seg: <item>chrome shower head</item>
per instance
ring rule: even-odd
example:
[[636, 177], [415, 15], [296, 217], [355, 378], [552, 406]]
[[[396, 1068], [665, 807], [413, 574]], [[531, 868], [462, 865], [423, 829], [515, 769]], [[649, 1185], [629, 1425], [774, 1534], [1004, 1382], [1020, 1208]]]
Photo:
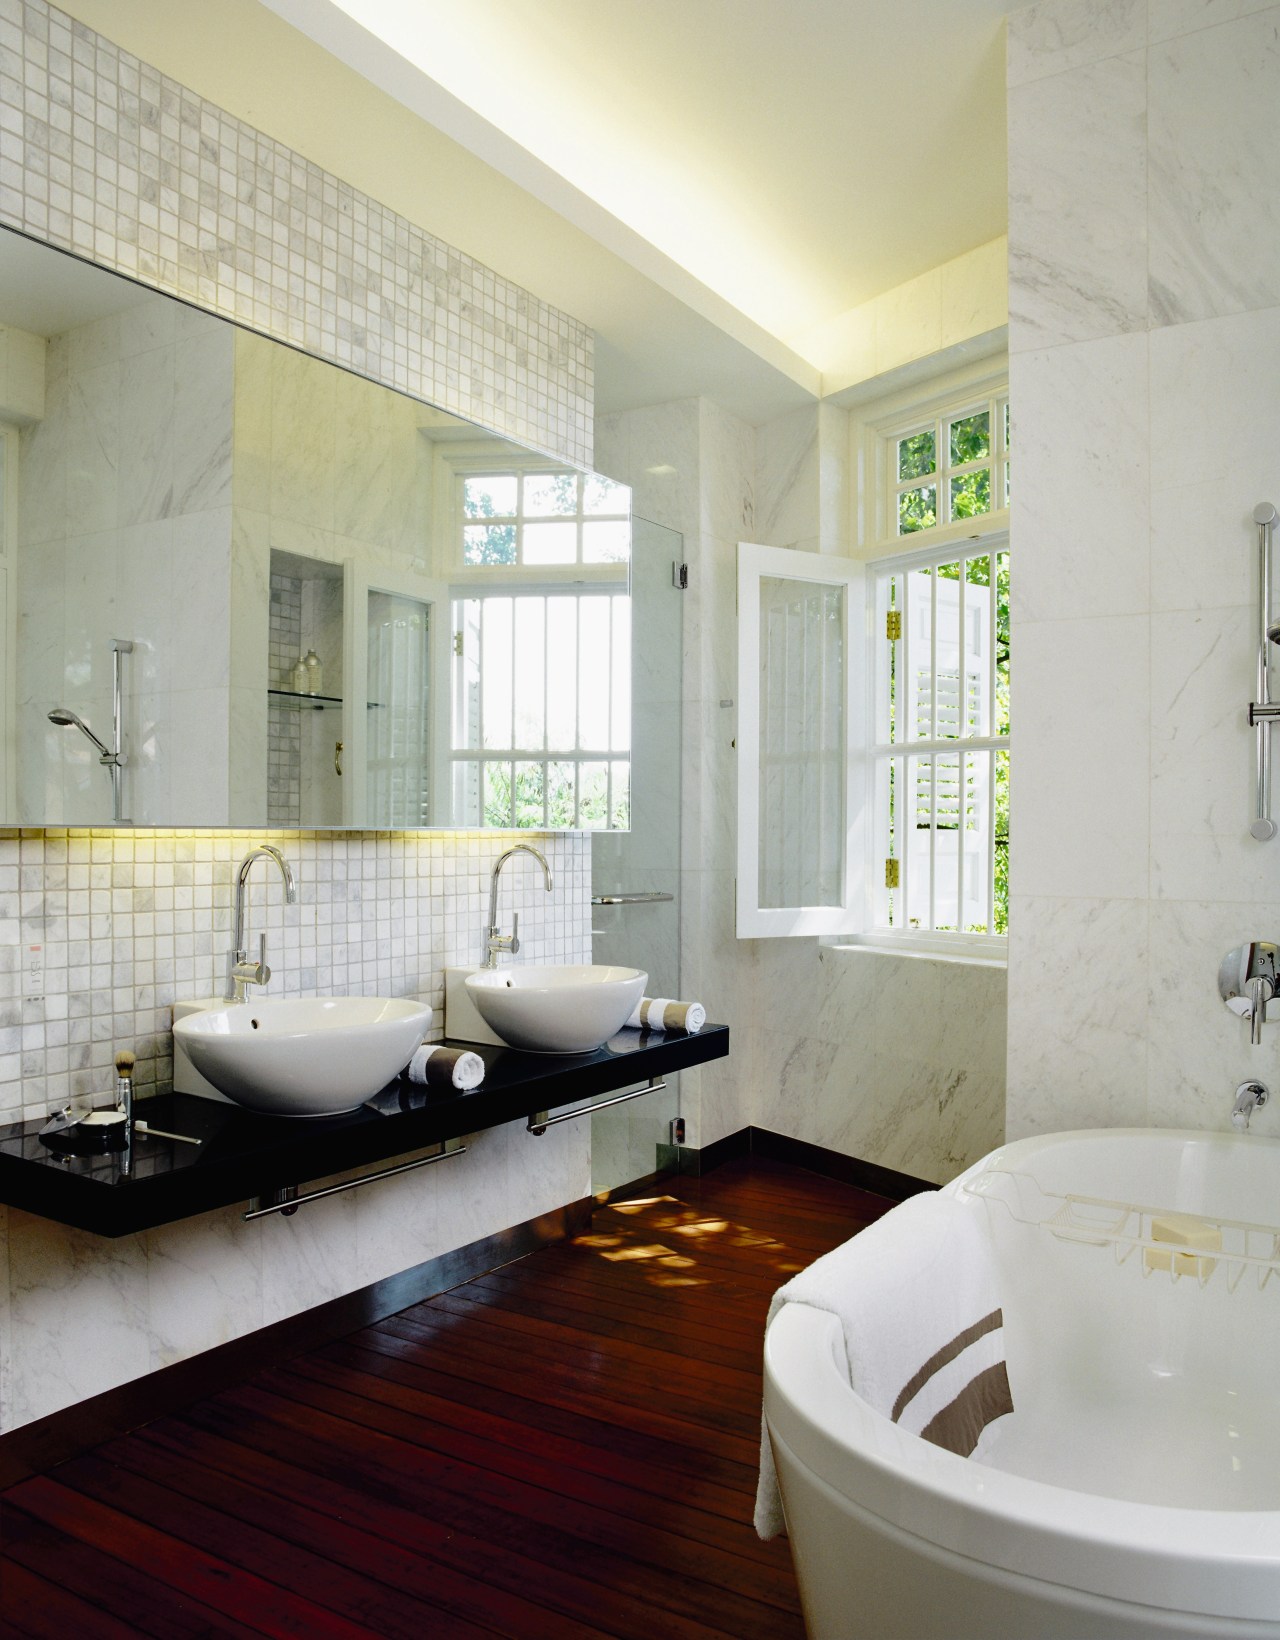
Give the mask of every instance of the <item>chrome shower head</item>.
[[110, 758], [112, 754], [109, 750], [78, 715], [66, 708], [58, 707], [48, 713], [49, 721], [58, 726], [75, 726], [93, 743], [103, 758]]
[[1273, 643], [1280, 644], [1280, 617], [1271, 621], [1267, 628], [1267, 637]]

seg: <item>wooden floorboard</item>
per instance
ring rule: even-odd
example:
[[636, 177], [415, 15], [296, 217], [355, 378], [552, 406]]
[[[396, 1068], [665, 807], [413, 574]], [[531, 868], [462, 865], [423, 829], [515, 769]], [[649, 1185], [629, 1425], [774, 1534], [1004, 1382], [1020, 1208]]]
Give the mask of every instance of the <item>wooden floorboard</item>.
[[803, 1629], [786, 1541], [761, 1544], [750, 1527], [759, 1429], [761, 1345], [768, 1301], [780, 1283], [893, 1205], [878, 1196], [758, 1157], [732, 1162], [701, 1179], [677, 1179], [597, 1210], [589, 1231], [295, 1359], [13, 1487], [0, 1498], [0, 1640], [123, 1640], [127, 1637], [317, 1636], [317, 1640], [431, 1636], [433, 1640], [800, 1640]]

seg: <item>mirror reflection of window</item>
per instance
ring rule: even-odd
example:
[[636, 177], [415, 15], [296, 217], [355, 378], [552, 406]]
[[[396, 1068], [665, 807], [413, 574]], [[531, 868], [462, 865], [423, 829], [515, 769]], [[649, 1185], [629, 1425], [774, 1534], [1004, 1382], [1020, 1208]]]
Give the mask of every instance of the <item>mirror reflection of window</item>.
[[[0, 756], [1, 822], [39, 826], [110, 824], [111, 785], [86, 739], [50, 727], [48, 711], [64, 707], [98, 728], [112, 720], [112, 639], [130, 639], [123, 731], [133, 822], [150, 826], [482, 826], [500, 814], [505, 826], [627, 826], [630, 692], [613, 676], [631, 650], [615, 621], [629, 617], [630, 495], [625, 486], [571, 468], [437, 408], [0, 228], [0, 528], [0, 626], [9, 698]], [[513, 613], [511, 725], [464, 779], [452, 754], [482, 748], [451, 731], [457, 638], [453, 600], [505, 591], [509, 599], [564, 598], [573, 614], [571, 638], [534, 602]], [[426, 657], [404, 641], [416, 618], [398, 599], [427, 611]], [[588, 708], [608, 721], [579, 724], [581, 679], [593, 679]], [[365, 607], [368, 588], [392, 600], [383, 611]], [[453, 790], [469, 783], [465, 808], [453, 808]]]

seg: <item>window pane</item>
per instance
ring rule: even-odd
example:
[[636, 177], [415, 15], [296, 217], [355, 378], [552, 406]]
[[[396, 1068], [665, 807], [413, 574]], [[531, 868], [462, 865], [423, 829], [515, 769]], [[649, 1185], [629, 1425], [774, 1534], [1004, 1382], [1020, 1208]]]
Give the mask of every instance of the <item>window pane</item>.
[[616, 752], [630, 751], [631, 729], [631, 622], [630, 599], [626, 594], [609, 598], [612, 627], [611, 645], [612, 655], [610, 749]]
[[989, 933], [988, 910], [991, 880], [990, 819], [992, 754], [985, 751], [966, 754], [962, 761], [963, 787], [962, 823], [960, 842], [963, 858], [963, 900], [960, 924], [962, 931], [972, 933]]
[[544, 767], [542, 762], [519, 762], [514, 765], [513, 822], [516, 827], [530, 829], [545, 829], [544, 790]]
[[578, 639], [578, 599], [571, 596], [547, 598], [547, 744], [550, 749], [569, 751], [577, 749]]
[[1009, 751], [1000, 751], [995, 754], [994, 928], [993, 932], [1004, 935], [1008, 930], [1009, 885], [1008, 880], [1009, 832]]
[[579, 746], [584, 749], [605, 750], [609, 745], [610, 711], [610, 598], [592, 596], [579, 599], [579, 687], [578, 702]]
[[994, 733], [1007, 734], [1010, 730], [1010, 585], [1009, 554], [1004, 552], [997, 555], [997, 581], [995, 654], [996, 680], [995, 701], [996, 719]]
[[924, 476], [933, 472], [936, 465], [935, 435], [932, 429], [898, 440], [898, 451], [897, 474], [899, 481]]
[[468, 476], [463, 483], [463, 514], [468, 518], [514, 517], [517, 511], [517, 477], [513, 474]]
[[492, 748], [512, 747], [512, 674], [513, 606], [510, 597], [486, 598], [482, 603], [482, 640], [483, 644], [482, 697], [483, 745]]
[[523, 528], [523, 561], [527, 564], [557, 564], [574, 563], [577, 559], [577, 526], [573, 521], [550, 523], [526, 523]]
[[934, 929], [954, 932], [959, 926], [959, 910], [958, 903], [961, 811], [960, 758], [955, 754], [939, 754], [935, 764], [933, 869], [934, 875]]
[[[456, 748], [474, 750], [480, 747], [482, 601], [477, 599], [456, 600], [454, 607], [454, 631], [460, 631], [463, 639], [462, 654], [455, 663], [455, 680], [453, 704], [453, 744]], [[470, 807], [456, 811], [472, 817], [477, 815], [476, 803], [472, 802]]]
[[938, 738], [957, 738], [961, 730], [961, 670], [960, 617], [961, 585], [959, 577], [960, 564], [938, 565], [933, 577], [936, 602], [936, 679], [934, 736]]
[[511, 767], [510, 763], [487, 762], [484, 766], [484, 825], [508, 828], [512, 825], [512, 786]]
[[583, 561], [589, 563], [622, 563], [627, 561], [630, 555], [630, 523], [626, 520], [585, 522], [582, 529]]
[[991, 474], [989, 468], [981, 468], [971, 473], [951, 478], [950, 485], [951, 515], [954, 520], [977, 516], [991, 511]]
[[845, 663], [844, 596], [839, 588], [779, 577], [763, 577], [760, 584], [759, 896], [764, 907], [839, 905], [843, 897], [845, 732], [843, 671]]
[[469, 565], [514, 565], [516, 561], [516, 528], [514, 524], [484, 526], [470, 524], [464, 528], [464, 562]]
[[572, 515], [577, 513], [578, 483], [576, 474], [561, 473], [557, 474], [527, 474], [524, 479], [524, 511], [526, 515], [537, 516]]
[[601, 762], [583, 762], [579, 767], [579, 801], [577, 825], [584, 829], [605, 829], [608, 824], [608, 764]]
[[583, 488], [583, 511], [590, 515], [630, 515], [631, 492], [628, 486], [612, 481], [598, 474], [585, 476]]
[[618, 829], [630, 829], [630, 804], [629, 781], [630, 767], [627, 761], [616, 760], [611, 764], [612, 786], [612, 805], [610, 821], [611, 826]]
[[984, 411], [951, 422], [949, 431], [950, 465], [956, 466], [986, 458], [990, 453], [989, 412]]
[[898, 534], [906, 534], [932, 527], [936, 522], [936, 486], [930, 485], [900, 493], [898, 507]]
[[900, 796], [902, 806], [903, 878], [905, 886], [902, 927], [926, 929], [930, 927], [930, 908], [933, 766], [932, 758], [907, 758]]
[[908, 572], [903, 578], [906, 601], [904, 629], [907, 639], [902, 681], [904, 696], [901, 720], [904, 738], [929, 739], [934, 737], [933, 716], [933, 665], [932, 652], [934, 575], [928, 567]]
[[547, 822], [551, 828], [575, 828], [577, 824], [576, 811], [575, 766], [570, 762], [551, 762], [547, 770]]
[[543, 749], [545, 743], [545, 694], [546, 686], [545, 599], [535, 595], [515, 598], [513, 698], [514, 714], [512, 747], [525, 750]]
[[986, 555], [968, 560], [965, 567], [964, 660], [965, 674], [962, 734], [972, 736], [987, 735], [992, 681], [991, 658], [990, 560]]

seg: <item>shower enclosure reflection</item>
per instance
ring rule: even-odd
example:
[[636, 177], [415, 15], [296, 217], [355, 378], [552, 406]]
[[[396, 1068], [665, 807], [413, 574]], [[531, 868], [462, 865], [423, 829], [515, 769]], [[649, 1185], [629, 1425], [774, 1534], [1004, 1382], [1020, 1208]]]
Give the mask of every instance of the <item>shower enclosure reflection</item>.
[[[84, 825], [129, 819], [143, 825], [398, 828], [430, 826], [626, 829], [631, 808], [630, 495], [625, 486], [573, 470], [422, 403], [8, 232], [0, 233], [0, 515], [9, 689], [3, 719], [10, 791], [3, 824]], [[134, 636], [122, 702], [113, 633]], [[119, 726], [111, 746], [99, 732], [110, 713]]]

